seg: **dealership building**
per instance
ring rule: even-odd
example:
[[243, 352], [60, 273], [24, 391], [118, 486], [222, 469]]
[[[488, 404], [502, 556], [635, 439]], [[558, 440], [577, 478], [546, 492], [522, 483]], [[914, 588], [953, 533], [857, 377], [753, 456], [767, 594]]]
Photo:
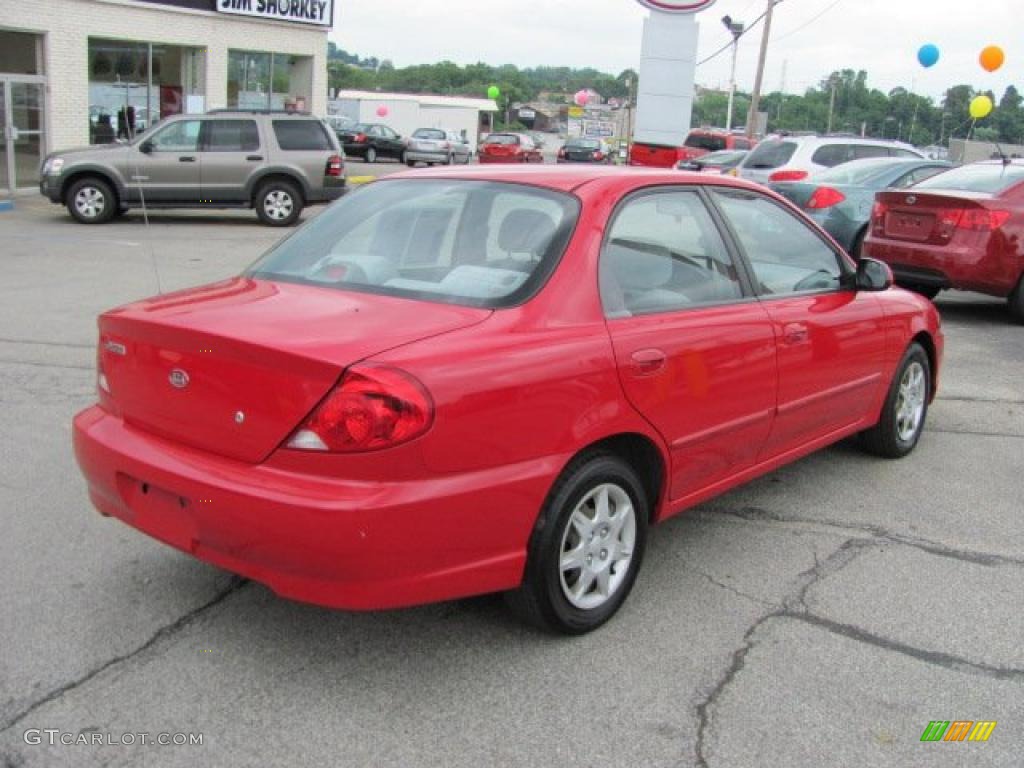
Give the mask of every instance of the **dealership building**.
[[37, 185], [39, 162], [47, 152], [82, 145], [108, 143], [131, 136], [170, 114], [203, 112], [215, 108], [298, 109], [326, 115], [327, 77], [327, 34], [333, 21], [334, 0], [0, 0], [0, 196]]

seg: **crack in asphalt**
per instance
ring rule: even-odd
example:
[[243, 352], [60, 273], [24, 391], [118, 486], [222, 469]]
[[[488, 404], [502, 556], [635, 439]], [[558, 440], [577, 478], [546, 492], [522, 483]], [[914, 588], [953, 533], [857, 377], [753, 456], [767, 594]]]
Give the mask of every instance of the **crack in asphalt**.
[[998, 432], [988, 432], [960, 430], [928, 428], [928, 433], [947, 434], [964, 435], [984, 437], [997, 437], [1017, 439], [1024, 439], [1024, 435]]
[[95, 350], [97, 344], [84, 344], [63, 342], [47, 341], [24, 339], [17, 339], [0, 337], [0, 343], [38, 346], [72, 348], [81, 349]]
[[181, 616], [172, 623], [162, 626], [145, 642], [133, 650], [109, 659], [83, 675], [49, 692], [4, 722], [0, 722], [0, 735], [6, 732], [37, 710], [89, 682], [105, 671], [116, 665], [129, 661], [142, 654], [163, 640], [176, 634], [248, 584], [248, 580], [236, 576], [232, 578], [230, 583], [216, 594], [210, 600]]
[[[748, 654], [755, 647], [757, 630], [773, 619], [800, 621], [823, 630], [884, 651], [897, 653], [927, 664], [959, 672], [978, 675], [993, 679], [1024, 682], [1024, 669], [997, 666], [969, 660], [949, 653], [924, 649], [878, 635], [856, 626], [835, 621], [811, 612], [806, 605], [806, 596], [812, 587], [846, 567], [861, 555], [880, 546], [882, 541], [919, 549], [933, 555], [986, 566], [1024, 566], [1024, 560], [997, 555], [953, 549], [937, 543], [896, 534], [880, 526], [859, 526], [785, 516], [758, 508], [745, 508], [741, 510], [718, 510], [716, 514], [725, 514], [745, 520], [817, 526], [854, 533], [822, 560], [814, 553], [815, 565], [795, 577], [794, 589], [783, 599], [782, 606], [757, 618], [744, 633], [739, 646], [733, 653], [724, 672], [696, 705], [697, 730], [694, 748], [697, 768], [708, 768], [706, 744], [712, 720], [712, 710], [720, 697], [744, 668]], [[729, 589], [703, 573], [712, 582]]]
[[723, 589], [731, 593], [755, 603], [769, 607], [777, 606], [777, 604], [759, 597], [749, 594], [732, 586], [718, 580], [706, 572], [688, 563], [680, 557], [676, 560], [683, 569], [691, 572], [707, 581], [713, 585]]
[[1009, 398], [990, 398], [963, 396], [939, 396], [935, 399], [939, 401], [958, 402], [963, 402], [989, 404], [1011, 404], [1024, 405], [1024, 400]]
[[21, 360], [0, 358], [0, 363], [5, 364], [17, 365], [55, 369], [81, 370], [84, 371], [93, 372], [97, 369], [95, 365], [90, 365], [86, 366], [56, 363], [49, 363], [34, 361]]
[[749, 521], [811, 526], [841, 531], [853, 534], [867, 534], [875, 538], [910, 547], [932, 554], [974, 564], [989, 566], [1024, 566], [1024, 557], [1019, 557], [953, 548], [928, 539], [910, 536], [892, 531], [883, 526], [867, 524], [859, 525], [826, 520], [784, 515], [757, 507], [746, 507], [738, 509], [709, 507], [704, 508], [704, 514], [697, 513], [699, 519], [709, 520], [708, 512], [718, 515], [727, 516]]

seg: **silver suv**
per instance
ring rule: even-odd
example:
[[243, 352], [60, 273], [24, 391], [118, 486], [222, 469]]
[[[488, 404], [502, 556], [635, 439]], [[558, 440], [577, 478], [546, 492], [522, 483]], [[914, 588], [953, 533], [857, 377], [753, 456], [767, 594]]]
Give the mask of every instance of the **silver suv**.
[[180, 115], [169, 117], [128, 143], [101, 145], [52, 153], [43, 163], [39, 190], [52, 202], [64, 205], [77, 221], [88, 224], [104, 223], [127, 209], [145, 205], [149, 208], [254, 208], [261, 222], [275, 227], [295, 224], [305, 205], [333, 200], [344, 193], [346, 180], [342, 152], [332, 131], [321, 120], [307, 114], [216, 110], [203, 115]]
[[817, 172], [857, 159], [888, 157], [912, 159], [923, 159], [924, 155], [912, 146], [900, 142], [848, 136], [769, 136], [755, 146], [737, 168], [737, 176], [763, 184], [787, 181], [803, 181]]

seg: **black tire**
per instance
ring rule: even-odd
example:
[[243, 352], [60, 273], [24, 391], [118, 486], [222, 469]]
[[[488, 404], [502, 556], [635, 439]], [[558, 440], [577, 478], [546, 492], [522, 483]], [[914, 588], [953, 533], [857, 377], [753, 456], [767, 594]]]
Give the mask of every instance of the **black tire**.
[[[913, 451], [925, 426], [932, 385], [930, 363], [927, 353], [919, 343], [914, 342], [907, 349], [891, 382], [879, 422], [872, 428], [861, 433], [859, 437], [862, 448], [871, 453], [886, 458], [901, 458]], [[920, 412], [912, 434], [907, 434], [905, 419], [901, 419], [901, 411], [906, 405], [905, 396], [901, 391], [907, 383], [906, 378], [918, 374], [923, 375], [923, 393], [916, 393], [915, 402], [919, 399]], [[915, 374], [908, 373], [915, 370]]]
[[278, 227], [292, 226], [298, 221], [304, 206], [300, 190], [293, 182], [281, 179], [276, 179], [261, 184], [254, 198], [254, 206], [261, 222], [266, 225]]
[[369, 147], [366, 151], [365, 159], [367, 163], [371, 164], [375, 163], [377, 158], [377, 152], [373, 147]]
[[99, 224], [108, 222], [117, 214], [120, 205], [112, 186], [103, 179], [96, 177], [83, 177], [73, 182], [66, 192], [65, 200], [67, 209], [72, 217], [81, 224]]
[[407, 160], [407, 153], [403, 150], [400, 154], [398, 158], [399, 163], [404, 164], [409, 164]]
[[416, 163], [417, 162], [408, 160], [407, 159], [406, 164], [409, 168], [414, 168], [416, 167]]
[[453, 154], [449, 154], [446, 159], [444, 163], [444, 165], [454, 165], [455, 163], [455, 159]]
[[[555, 483], [540, 513], [528, 546], [528, 555], [522, 586], [506, 595], [507, 603], [520, 618], [543, 629], [569, 635], [578, 635], [594, 630], [613, 616], [628, 596], [641, 565], [645, 548], [649, 503], [640, 481], [632, 468], [616, 455], [597, 453], [582, 456], [570, 464]], [[607, 493], [606, 508], [613, 516], [596, 521], [588, 539], [584, 539], [578, 526], [571, 522], [577, 512], [586, 517], [589, 510], [599, 515], [595, 497], [600, 497], [603, 491]], [[566, 546], [576, 538], [571, 551], [578, 553], [579, 566], [566, 571], [578, 571], [574, 576], [563, 573], [561, 565]], [[577, 587], [581, 588], [575, 599], [584, 605], [574, 604], [567, 594]], [[602, 581], [608, 590], [608, 595], [599, 594]], [[590, 607], [584, 603], [588, 601], [600, 601]], [[615, 569], [625, 560], [622, 570]]]
[[1024, 324], [1024, 275], [1022, 275], [1015, 289], [1008, 298], [1008, 306], [1012, 319], [1019, 324]]

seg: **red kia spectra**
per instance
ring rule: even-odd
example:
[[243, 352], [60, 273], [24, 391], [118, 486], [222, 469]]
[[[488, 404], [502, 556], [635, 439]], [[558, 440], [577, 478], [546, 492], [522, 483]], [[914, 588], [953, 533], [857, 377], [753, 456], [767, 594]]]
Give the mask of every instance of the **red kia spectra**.
[[765, 189], [725, 177], [594, 167], [549, 167], [448, 169], [395, 174], [345, 197], [277, 246], [236, 279], [122, 306], [99, 317], [98, 403], [74, 419], [74, 446], [95, 507], [170, 545], [267, 585], [282, 596], [347, 609], [381, 609], [506, 590], [516, 611], [535, 623], [566, 633], [584, 633], [608, 619], [627, 597], [642, 562], [648, 526], [851, 434], [880, 456], [904, 457], [920, 439], [944, 347], [937, 313], [927, 300], [894, 287], [887, 266], [867, 258], [856, 267], [832, 240], [784, 200]]

